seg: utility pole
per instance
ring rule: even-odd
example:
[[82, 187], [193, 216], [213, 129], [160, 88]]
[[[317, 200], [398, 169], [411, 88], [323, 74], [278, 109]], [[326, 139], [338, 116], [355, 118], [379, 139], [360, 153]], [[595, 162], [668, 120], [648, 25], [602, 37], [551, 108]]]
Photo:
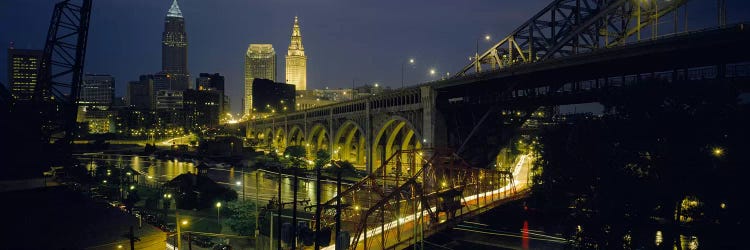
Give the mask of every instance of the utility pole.
[[321, 193], [320, 186], [321, 188], [321, 167], [323, 166], [316, 166], [316, 184], [315, 188], [316, 190], [315, 194], [316, 198], [316, 212], [315, 217], [316, 221], [315, 230], [315, 235], [314, 250], [319, 250], [320, 248], [319, 244], [320, 230], [320, 223], [321, 209], [320, 205]]
[[340, 166], [337, 165], [339, 164], [335, 164], [337, 167], [337, 179], [336, 200], [336, 214], [335, 218], [336, 228], [336, 240], [339, 237], [341, 229], [341, 196], [340, 198], [341, 190], [341, 170]]
[[176, 241], [177, 249], [180, 249], [181, 247], [181, 227], [179, 219], [179, 213], [177, 207], [175, 210], [176, 227], [177, 233], [176, 231], [177, 236], [176, 237]]
[[255, 178], [256, 188], [256, 194], [255, 213], [256, 217], [255, 226], [256, 224], [255, 231], [255, 239], [256, 244], [255, 249], [259, 249], [259, 239], [258, 241], [259, 233], [259, 172], [261, 171], [256, 170]]
[[291, 245], [292, 245], [291, 249], [294, 250], [296, 249], [297, 237], [297, 200], [298, 182], [298, 178], [297, 176], [298, 172], [298, 168], [295, 163], [295, 166], [293, 166], [293, 198], [292, 211], [292, 234], [293, 236], [291, 241]]
[[282, 204], [282, 191], [281, 193], [282, 187], [282, 179], [281, 166], [279, 163], [278, 168], [278, 178], [279, 176], [278, 185], [278, 206], [277, 211], [278, 209], [278, 214], [277, 225], [278, 227], [277, 231], [278, 239], [277, 244], [278, 242], [277, 249], [281, 250], [281, 224]]
[[135, 249], [134, 245], [136, 240], [139, 241], [141, 240], [134, 236], [134, 233], [133, 226], [130, 226], [128, 236], [130, 244], [130, 248], [131, 250], [135, 250]]

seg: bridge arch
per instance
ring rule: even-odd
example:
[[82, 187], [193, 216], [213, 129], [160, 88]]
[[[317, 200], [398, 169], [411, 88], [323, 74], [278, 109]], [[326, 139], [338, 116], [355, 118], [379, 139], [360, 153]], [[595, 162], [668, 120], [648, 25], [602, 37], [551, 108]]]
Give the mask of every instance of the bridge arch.
[[358, 168], [364, 168], [367, 159], [366, 154], [368, 146], [366, 142], [364, 130], [360, 124], [352, 120], [347, 120], [339, 127], [333, 138], [333, 144], [332, 159], [348, 161], [355, 165]]
[[[422, 149], [422, 136], [413, 124], [406, 118], [399, 116], [391, 116], [388, 120], [381, 125], [375, 134], [372, 147], [373, 168], [378, 168], [383, 162], [389, 158], [396, 152], [401, 149], [407, 150], [412, 149]], [[385, 170], [389, 172], [393, 170], [389, 169]]]
[[317, 123], [311, 128], [309, 132], [305, 141], [305, 145], [309, 153], [314, 155], [318, 150], [329, 150], [330, 144], [329, 134], [328, 130], [325, 125], [321, 123]]
[[291, 146], [304, 146], [305, 144], [305, 137], [304, 130], [298, 125], [293, 125], [291, 129], [289, 130], [288, 145]]
[[278, 152], [283, 152], [287, 146], [287, 134], [284, 128], [282, 127], [277, 127], [273, 135], [272, 145], [275, 150], [278, 150]]
[[255, 137], [258, 141], [258, 143], [257, 147], [262, 148], [270, 148], [272, 145], [273, 132], [272, 128], [268, 127], [258, 131]]

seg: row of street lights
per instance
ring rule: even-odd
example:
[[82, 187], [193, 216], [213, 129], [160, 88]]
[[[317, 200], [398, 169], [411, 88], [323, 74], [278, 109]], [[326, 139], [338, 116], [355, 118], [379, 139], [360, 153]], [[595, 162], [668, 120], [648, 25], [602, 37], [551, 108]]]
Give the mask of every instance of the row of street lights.
[[[415, 58], [409, 58], [409, 59], [401, 63], [401, 87], [403, 88], [405, 87], [404, 83], [405, 79], [405, 69], [407, 65], [414, 67], [415, 65]], [[491, 41], [491, 36], [488, 34], [486, 34], [482, 37], [476, 39], [476, 51], [474, 56], [469, 58], [470, 60], [474, 60], [476, 61], [479, 57], [479, 44], [482, 39], [488, 42]], [[450, 72], [444, 72], [446, 73], [439, 72], [435, 68], [431, 68], [427, 71], [431, 77], [440, 76], [446, 78], [450, 76]], [[476, 67], [478, 68], [480, 64], [476, 63]]]

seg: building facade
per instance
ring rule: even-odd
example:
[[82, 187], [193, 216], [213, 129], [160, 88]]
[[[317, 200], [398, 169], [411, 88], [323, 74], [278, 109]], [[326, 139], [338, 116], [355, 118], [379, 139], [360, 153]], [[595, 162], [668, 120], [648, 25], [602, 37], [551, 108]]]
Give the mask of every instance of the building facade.
[[8, 50], [8, 83], [11, 95], [15, 103], [22, 102], [29, 102], [32, 100], [34, 93], [34, 89], [37, 83], [41, 63], [42, 59], [43, 51], [39, 50], [33, 50], [15, 49], [11, 47]]
[[212, 90], [185, 90], [183, 96], [184, 111], [186, 119], [186, 124], [185, 128], [192, 130], [208, 127], [210, 127], [218, 125], [220, 116], [222, 95], [218, 91]]
[[196, 78], [196, 83], [195, 90], [216, 90], [224, 92], [225, 78], [221, 74], [217, 73], [210, 74], [208, 73], [200, 73], [198, 78]]
[[230, 103], [229, 97], [225, 93], [225, 77], [218, 73], [208, 74], [210, 73], [200, 73], [198, 78], [196, 78], [196, 84], [195, 89], [201, 91], [213, 91], [219, 94], [220, 101], [219, 99], [220, 115], [230, 111], [229, 103]]
[[157, 92], [156, 99], [156, 110], [162, 110], [175, 111], [183, 109], [183, 91], [167, 90], [161, 90]]
[[79, 106], [83, 106], [105, 110], [109, 109], [114, 103], [115, 89], [115, 80], [113, 76], [106, 74], [86, 74], [84, 76], [80, 91]]
[[177, 0], [173, 0], [172, 4], [166, 16], [164, 30], [162, 34], [162, 73], [168, 76], [168, 86], [170, 90], [184, 90], [189, 88], [189, 73], [187, 67], [187, 54], [188, 44], [184, 20], [180, 9], [177, 3]]
[[270, 114], [291, 112], [295, 110], [295, 86], [291, 84], [278, 83], [265, 79], [255, 79], [253, 85], [252, 93], [254, 101], [253, 104], [253, 114]]
[[136, 110], [151, 110], [151, 83], [154, 82], [146, 77], [146, 81], [133, 81], [129, 82], [127, 86], [126, 101], [126, 106], [130, 107]]
[[276, 63], [276, 54], [272, 44], [250, 44], [245, 55], [244, 75], [245, 85], [245, 89], [243, 113], [247, 115], [251, 114], [253, 103], [252, 94], [252, 84], [255, 78], [263, 79], [267, 79], [275, 82], [277, 70]]
[[306, 90], [306, 66], [307, 60], [302, 42], [302, 38], [298, 19], [295, 15], [291, 39], [286, 58], [286, 72], [285, 77], [286, 83], [294, 85], [297, 90]]

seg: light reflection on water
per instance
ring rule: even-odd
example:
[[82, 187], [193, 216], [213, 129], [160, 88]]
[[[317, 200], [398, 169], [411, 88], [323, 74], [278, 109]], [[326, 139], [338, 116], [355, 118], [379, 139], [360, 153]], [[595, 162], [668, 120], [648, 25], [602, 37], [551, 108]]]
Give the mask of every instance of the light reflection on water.
[[[176, 159], [153, 159], [144, 156], [130, 155], [97, 155], [92, 157], [86, 156], [78, 157], [81, 161], [85, 163], [89, 171], [93, 172], [98, 165], [109, 165], [117, 167], [129, 167], [141, 174], [138, 178], [138, 183], [155, 186], [168, 181], [181, 174], [197, 172], [196, 166], [193, 162]], [[207, 176], [218, 183], [229, 187], [237, 191], [239, 200], [243, 198], [243, 190], [245, 199], [255, 200], [257, 189], [259, 203], [264, 204], [273, 197], [278, 195], [278, 176], [274, 174], [260, 171], [243, 172], [239, 169], [232, 167], [226, 169], [213, 167], [208, 170]], [[309, 200], [312, 206], [315, 202], [315, 182], [308, 180], [300, 180], [298, 187], [298, 200]], [[293, 179], [289, 176], [283, 176], [281, 180], [283, 201], [287, 202], [293, 199], [292, 185]], [[336, 184], [324, 181], [321, 185], [321, 198], [322, 202], [332, 199], [336, 193]], [[342, 185], [342, 191], [346, 189], [346, 185]], [[256, 183], [256, 172], [258, 176]]]

